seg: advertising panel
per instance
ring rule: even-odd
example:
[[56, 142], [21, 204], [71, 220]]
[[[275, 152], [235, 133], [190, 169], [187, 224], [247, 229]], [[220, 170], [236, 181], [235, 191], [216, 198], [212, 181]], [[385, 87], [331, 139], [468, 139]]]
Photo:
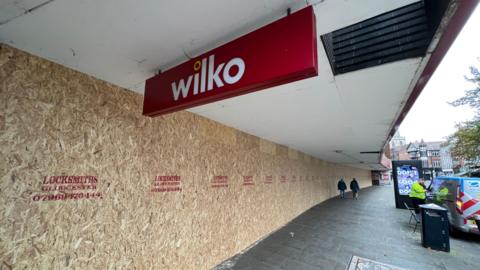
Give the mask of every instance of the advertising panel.
[[397, 188], [400, 195], [409, 195], [412, 186], [414, 182], [416, 182], [419, 178], [419, 173], [418, 169], [414, 166], [408, 165], [404, 165], [396, 168], [397, 172], [398, 184]]
[[467, 179], [469, 180], [464, 180], [464, 193], [467, 193], [473, 198], [480, 200], [480, 180], [472, 179]]
[[404, 161], [392, 161], [392, 168], [394, 187], [396, 208], [405, 209], [405, 204], [412, 206], [409, 196], [410, 191], [413, 184], [416, 181], [421, 177], [423, 177], [423, 171], [422, 164], [421, 160], [406, 160]]

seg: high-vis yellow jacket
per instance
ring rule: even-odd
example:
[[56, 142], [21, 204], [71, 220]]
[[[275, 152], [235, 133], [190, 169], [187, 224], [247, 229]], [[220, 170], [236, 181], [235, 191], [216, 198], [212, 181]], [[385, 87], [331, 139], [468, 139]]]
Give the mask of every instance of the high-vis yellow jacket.
[[412, 187], [409, 196], [410, 198], [414, 198], [425, 199], [426, 197], [425, 190], [423, 186], [420, 183], [416, 182], [412, 185]]
[[442, 202], [447, 199], [447, 197], [449, 193], [449, 191], [447, 187], [444, 187], [440, 189], [436, 195], [436, 199], [438, 202]]

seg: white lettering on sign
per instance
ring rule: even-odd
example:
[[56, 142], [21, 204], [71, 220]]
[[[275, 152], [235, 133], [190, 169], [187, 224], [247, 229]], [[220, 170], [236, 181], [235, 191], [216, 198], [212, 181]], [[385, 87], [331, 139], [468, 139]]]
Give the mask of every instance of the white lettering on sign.
[[[173, 96], [175, 101], [179, 100], [181, 94], [182, 98], [184, 98], [188, 96], [192, 83], [192, 76], [193, 78], [193, 95], [213, 90], [214, 88], [220, 88], [224, 86], [224, 82], [228, 84], [233, 84], [239, 81], [242, 77], [245, 71], [245, 63], [242, 59], [237, 57], [230, 60], [226, 63], [221, 63], [215, 67], [215, 56], [211, 54], [208, 58], [204, 58], [200, 61], [195, 62], [193, 67], [195, 72], [196, 71], [200, 70], [200, 73], [196, 73], [187, 77], [186, 79], [180, 79], [179, 83], [173, 82], [171, 83]], [[237, 68], [236, 74], [232, 75], [230, 71], [235, 65]], [[208, 63], [208, 69], [207, 66], [207, 61]]]

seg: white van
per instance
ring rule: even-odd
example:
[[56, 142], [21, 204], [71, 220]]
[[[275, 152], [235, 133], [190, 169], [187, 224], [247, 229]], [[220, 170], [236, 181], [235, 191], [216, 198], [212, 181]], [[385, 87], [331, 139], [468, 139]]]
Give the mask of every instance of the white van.
[[448, 215], [450, 226], [461, 231], [469, 233], [480, 234], [480, 178], [472, 178], [449, 176], [439, 176], [433, 180], [430, 186], [431, 192], [428, 196], [428, 199], [435, 203], [448, 209]]

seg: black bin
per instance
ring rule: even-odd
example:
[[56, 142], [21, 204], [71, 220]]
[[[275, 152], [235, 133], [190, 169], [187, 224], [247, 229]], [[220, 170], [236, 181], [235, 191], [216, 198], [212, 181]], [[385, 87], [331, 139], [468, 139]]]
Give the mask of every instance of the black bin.
[[447, 209], [431, 203], [432, 204], [426, 204], [420, 205], [421, 214], [422, 222], [422, 228], [421, 233], [422, 245], [427, 248], [428, 247], [432, 249], [449, 252], [450, 251], [449, 234], [449, 225], [447, 213]]

